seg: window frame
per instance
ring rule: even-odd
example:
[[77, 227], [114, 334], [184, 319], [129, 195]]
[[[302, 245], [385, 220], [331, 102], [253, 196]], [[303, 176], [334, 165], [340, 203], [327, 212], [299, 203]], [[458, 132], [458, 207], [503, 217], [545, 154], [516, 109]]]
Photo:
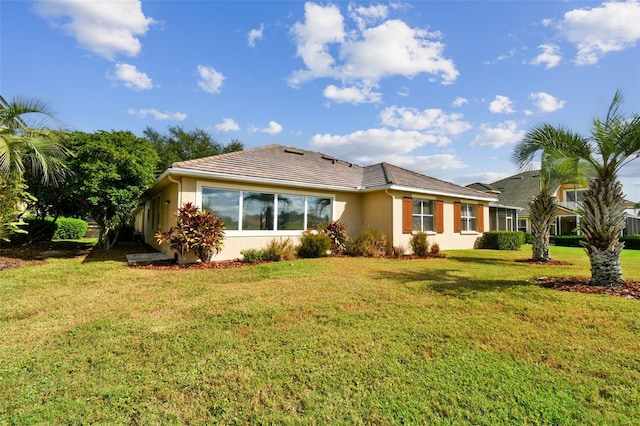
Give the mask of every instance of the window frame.
[[[335, 220], [335, 196], [330, 194], [321, 193], [315, 194], [294, 190], [276, 191], [259, 187], [251, 186], [239, 186], [224, 184], [213, 183], [204, 181], [196, 181], [196, 206], [201, 209], [203, 208], [203, 188], [225, 191], [233, 191], [238, 192], [238, 230], [226, 230], [225, 234], [230, 237], [237, 236], [264, 236], [268, 235], [279, 236], [299, 236], [303, 234], [308, 227], [309, 206], [307, 201], [311, 198], [324, 199], [329, 199], [328, 211], [329, 217], [329, 223]], [[273, 229], [267, 229], [261, 230], [255, 229], [249, 230], [243, 229], [244, 207], [244, 193], [257, 193], [265, 195], [273, 195]], [[279, 221], [279, 198], [287, 195], [304, 197], [304, 210], [303, 229], [297, 230], [282, 230], [278, 229]]]

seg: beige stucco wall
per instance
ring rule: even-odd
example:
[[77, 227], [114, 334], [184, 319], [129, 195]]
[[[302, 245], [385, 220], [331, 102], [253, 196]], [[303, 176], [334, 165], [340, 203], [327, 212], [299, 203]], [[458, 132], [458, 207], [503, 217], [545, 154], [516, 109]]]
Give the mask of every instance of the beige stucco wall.
[[[200, 192], [203, 186], [236, 190], [245, 190], [269, 193], [292, 194], [332, 198], [333, 220], [339, 220], [346, 225], [349, 236], [353, 238], [362, 231], [369, 228], [379, 230], [386, 234], [392, 246], [410, 253], [410, 244], [411, 234], [402, 234], [402, 198], [417, 195], [407, 192], [386, 190], [358, 193], [313, 189], [295, 188], [273, 185], [232, 183], [234, 182], [206, 180], [186, 177], [173, 178], [174, 182], [167, 180], [156, 186], [156, 191], [146, 203], [144, 231], [146, 242], [161, 251], [173, 255], [168, 246], [159, 246], [154, 237], [157, 231], [165, 231], [176, 224], [174, 215], [179, 205], [191, 202], [201, 207]], [[226, 260], [240, 258], [243, 250], [264, 248], [271, 240], [290, 238], [297, 244], [303, 231], [227, 231], [222, 252], [215, 256], [214, 260]], [[473, 248], [476, 241], [482, 234], [474, 232], [461, 234], [453, 232], [454, 222], [453, 203], [457, 201], [474, 202], [450, 197], [423, 197], [444, 200], [444, 224], [445, 232], [441, 234], [429, 233], [429, 243], [438, 243], [442, 250]], [[484, 228], [489, 230], [489, 217], [487, 203], [485, 202]]]
[[[154, 235], [159, 231], [165, 231], [176, 224], [174, 215], [179, 205], [191, 202], [201, 207], [200, 191], [203, 186], [209, 187], [269, 193], [290, 194], [323, 197], [328, 197], [332, 199], [332, 214], [333, 220], [339, 220], [345, 223], [350, 234], [359, 233], [363, 225], [361, 194], [313, 189], [293, 188], [282, 186], [258, 184], [242, 184], [222, 181], [206, 180], [188, 177], [174, 178], [178, 183], [172, 183], [167, 180], [163, 182], [168, 185], [157, 185], [157, 191], [147, 203], [151, 203], [152, 215], [160, 209], [160, 221], [151, 219], [145, 221], [145, 241], [157, 249], [173, 256], [173, 253], [167, 245], [161, 246], [156, 242]], [[223, 249], [213, 260], [225, 260], [241, 258], [241, 251], [248, 249], [262, 249], [273, 239], [284, 239], [289, 238], [297, 244], [303, 231], [227, 231]], [[178, 196], [178, 186], [181, 186], [181, 197]], [[163, 202], [170, 200], [169, 205]]]

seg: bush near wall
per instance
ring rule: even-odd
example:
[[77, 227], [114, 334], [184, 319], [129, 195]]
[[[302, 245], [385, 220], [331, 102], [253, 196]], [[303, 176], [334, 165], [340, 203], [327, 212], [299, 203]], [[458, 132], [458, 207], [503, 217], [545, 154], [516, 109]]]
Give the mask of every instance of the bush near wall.
[[618, 239], [625, 244], [624, 248], [627, 249], [636, 250], [640, 250], [640, 234], [635, 234], [637, 235], [633, 235], [623, 236]]
[[580, 243], [581, 241], [585, 241], [587, 239], [581, 235], [559, 235], [554, 237], [553, 238], [553, 244], [557, 246], [572, 247], [582, 247]]
[[490, 231], [484, 233], [479, 245], [479, 248], [483, 249], [506, 250], [519, 250], [525, 240], [525, 236], [523, 232], [519, 231]]

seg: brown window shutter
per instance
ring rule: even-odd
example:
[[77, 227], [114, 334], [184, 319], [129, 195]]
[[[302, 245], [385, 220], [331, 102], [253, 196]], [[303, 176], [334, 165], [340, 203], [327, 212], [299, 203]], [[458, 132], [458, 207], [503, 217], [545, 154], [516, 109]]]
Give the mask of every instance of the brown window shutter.
[[404, 197], [402, 205], [402, 224], [403, 234], [411, 234], [413, 229], [412, 210], [413, 207], [412, 198], [408, 197]]
[[435, 216], [436, 228], [436, 233], [444, 233], [444, 216], [443, 201], [437, 200], [436, 203], [435, 213], [436, 217]]
[[484, 232], [484, 206], [482, 205], [478, 205], [477, 208], [477, 231], [480, 232]]
[[461, 203], [459, 202], [455, 202], [454, 205], [454, 232], [459, 234], [462, 230], [461, 211]]

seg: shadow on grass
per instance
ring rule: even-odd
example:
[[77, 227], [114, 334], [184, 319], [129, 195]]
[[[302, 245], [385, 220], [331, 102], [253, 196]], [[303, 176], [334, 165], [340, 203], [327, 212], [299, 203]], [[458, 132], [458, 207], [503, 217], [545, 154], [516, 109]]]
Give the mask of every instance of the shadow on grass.
[[377, 279], [382, 279], [387, 280], [401, 284], [411, 291], [417, 293], [433, 292], [463, 298], [477, 292], [486, 292], [505, 291], [517, 286], [525, 285], [522, 281], [510, 280], [479, 280], [457, 275], [461, 271], [454, 269], [438, 269], [436, 270], [410, 271], [382, 271]]
[[91, 241], [61, 240], [39, 242], [26, 245], [3, 245], [0, 249], [0, 255], [9, 258], [29, 260], [42, 260], [50, 258], [71, 258], [88, 255], [94, 246], [95, 242]]
[[456, 252], [448, 252], [446, 256], [447, 259], [460, 262], [471, 262], [486, 265], [496, 265], [513, 264], [515, 260], [511, 259], [503, 259], [492, 257], [480, 257], [464, 253]]
[[96, 246], [91, 249], [83, 261], [83, 263], [109, 261], [113, 261], [125, 263], [127, 262], [126, 256], [129, 254], [150, 253], [158, 252], [149, 245], [144, 243], [120, 243], [108, 250]]

